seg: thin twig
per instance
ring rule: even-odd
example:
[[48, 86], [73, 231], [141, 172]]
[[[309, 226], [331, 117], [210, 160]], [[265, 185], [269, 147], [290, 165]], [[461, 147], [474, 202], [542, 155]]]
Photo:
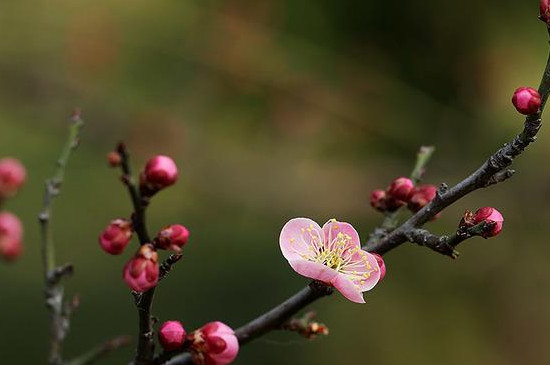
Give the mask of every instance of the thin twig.
[[[143, 293], [134, 293], [135, 301], [138, 312], [139, 322], [139, 328], [137, 349], [134, 364], [139, 365], [151, 364], [155, 355], [155, 345], [153, 340], [155, 319], [152, 315], [152, 310], [155, 291], [156, 287], [154, 287]], [[151, 239], [148, 232], [146, 224], [146, 208], [149, 202], [141, 196], [140, 191], [132, 174], [131, 170], [129, 153], [124, 143], [120, 142], [117, 146], [116, 150], [119, 154], [121, 158], [122, 180], [127, 187], [132, 201], [134, 211], [132, 217], [133, 227], [137, 234], [141, 245], [150, 243]], [[159, 280], [165, 277], [172, 267], [181, 257], [181, 255], [172, 255], [159, 267]]]
[[70, 319], [68, 312], [64, 310], [64, 290], [60, 279], [73, 273], [73, 268], [71, 264], [67, 264], [57, 267], [56, 265], [54, 245], [49, 227], [52, 215], [52, 207], [53, 199], [59, 195], [64, 178], [65, 169], [71, 154], [78, 146], [79, 138], [79, 133], [83, 125], [83, 122], [78, 111], [75, 111], [72, 118], [67, 142], [56, 164], [56, 168], [52, 177], [46, 181], [44, 200], [43, 208], [39, 215], [39, 220], [41, 228], [42, 255], [45, 286], [45, 295], [46, 305], [50, 313], [50, 327], [51, 345], [48, 363], [52, 365], [58, 365], [62, 363], [62, 344], [69, 330]]
[[131, 338], [127, 336], [120, 336], [107, 341], [86, 353], [66, 363], [65, 365], [89, 365], [93, 364], [102, 359], [107, 355], [112, 352], [127, 345], [131, 342]]
[[491, 230], [496, 223], [492, 222], [482, 222], [474, 226], [461, 229], [460, 227], [455, 233], [450, 235], [438, 236], [433, 234], [427, 230], [418, 228], [411, 230], [407, 233], [407, 237], [408, 241], [430, 248], [434, 251], [450, 257], [456, 259], [459, 254], [455, 249], [459, 244], [468, 239], [475, 236], [479, 236], [488, 231]]

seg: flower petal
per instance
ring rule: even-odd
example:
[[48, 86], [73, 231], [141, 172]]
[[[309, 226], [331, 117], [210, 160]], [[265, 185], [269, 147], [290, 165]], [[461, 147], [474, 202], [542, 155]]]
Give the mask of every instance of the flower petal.
[[342, 274], [338, 274], [335, 278], [332, 284], [341, 294], [349, 300], [356, 303], [365, 303], [360, 287], [352, 282], [346, 275]]
[[341, 233], [350, 237], [346, 243], [346, 248], [348, 249], [344, 254], [353, 250], [360, 247], [360, 241], [359, 236], [357, 232], [351, 224], [345, 222], [341, 222], [334, 220], [330, 220], [323, 225], [323, 229], [325, 237], [326, 242], [329, 247], [337, 237], [338, 233]]
[[317, 223], [308, 218], [294, 218], [286, 223], [281, 232], [279, 241], [280, 243], [280, 247], [284, 257], [288, 260], [305, 259], [304, 256], [310, 256], [315, 248], [322, 246], [325, 238], [323, 231]]
[[329, 284], [331, 284], [335, 280], [338, 275], [338, 272], [320, 263], [314, 262], [299, 259], [295, 260], [289, 261], [289, 263], [294, 270], [298, 273], [303, 276]]
[[366, 251], [360, 250], [366, 254], [366, 260], [364, 260], [365, 264], [368, 263], [368, 265], [364, 265], [365, 269], [364, 273], [368, 273], [369, 275], [361, 281], [359, 283], [362, 292], [369, 291], [380, 281], [381, 277], [381, 270], [379, 266], [378, 262], [375, 256]]

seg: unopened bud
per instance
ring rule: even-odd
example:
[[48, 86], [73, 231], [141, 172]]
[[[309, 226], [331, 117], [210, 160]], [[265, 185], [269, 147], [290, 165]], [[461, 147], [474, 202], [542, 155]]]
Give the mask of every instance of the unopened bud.
[[385, 191], [383, 190], [375, 190], [371, 193], [370, 202], [371, 206], [375, 209], [381, 212], [387, 211], [386, 210], [386, 201], [387, 195]]
[[540, 16], [539, 18], [548, 25], [550, 22], [550, 0], [541, 0], [540, 3]]
[[133, 290], [139, 292], [144, 292], [156, 286], [159, 276], [158, 256], [153, 246], [149, 244], [146, 244], [141, 246], [141, 247], [136, 254], [125, 266], [123, 272], [123, 277], [127, 285]]
[[159, 329], [158, 334], [159, 341], [165, 351], [173, 351], [181, 348], [186, 338], [186, 333], [184, 327], [180, 321], [168, 321], [163, 323]]
[[537, 90], [529, 87], [521, 87], [515, 90], [512, 100], [514, 106], [519, 113], [526, 115], [534, 114], [538, 112], [538, 111], [541, 106], [541, 96]]
[[234, 361], [237, 356], [239, 349], [239, 343], [233, 330], [222, 322], [216, 321], [207, 324], [201, 328], [191, 333], [188, 337], [191, 342], [190, 348], [192, 352], [194, 363], [198, 365], [224, 365], [229, 364]]
[[166, 227], [159, 232], [156, 237], [154, 242], [157, 247], [163, 249], [170, 249], [175, 251], [180, 252], [182, 248], [187, 242], [189, 238], [189, 232], [185, 226], [177, 224], [175, 224]]
[[114, 151], [112, 151], [107, 154], [107, 161], [110, 167], [117, 167], [121, 165], [122, 159], [121, 155], [118, 153]]
[[378, 264], [380, 271], [380, 277], [379, 281], [381, 281], [384, 277], [386, 273], [386, 267], [383, 259], [382, 256], [376, 253], [371, 253], [375, 258]]
[[122, 253], [130, 241], [132, 237], [132, 224], [130, 221], [123, 219], [114, 219], [109, 225], [102, 233], [99, 238], [99, 243], [103, 250], [110, 254], [117, 255]]
[[475, 226], [482, 223], [486, 223], [490, 225], [483, 231], [478, 234], [485, 238], [492, 237], [498, 235], [502, 231], [504, 219], [502, 215], [499, 211], [492, 207], [482, 207], [474, 213], [470, 211], [466, 211], [460, 225], [462, 229]]
[[0, 215], [0, 254], [6, 261], [12, 261], [18, 258], [21, 254], [23, 250], [22, 237], [23, 239], [23, 228], [19, 218], [13, 214], [8, 212], [2, 212]]
[[24, 167], [18, 159], [12, 158], [4, 158], [0, 160], [0, 198], [5, 197], [13, 196], [25, 182], [26, 176], [26, 171]]
[[151, 196], [160, 190], [174, 184], [178, 178], [178, 170], [176, 165], [170, 157], [162, 155], [157, 155], [149, 160], [140, 176], [140, 187], [141, 193], [145, 196]]
[[387, 193], [389, 195], [395, 199], [406, 202], [409, 200], [410, 195], [414, 188], [414, 184], [411, 179], [405, 177], [401, 177], [393, 180], [391, 184], [388, 188]]
[[423, 185], [415, 187], [410, 196], [408, 203], [408, 207], [411, 211], [416, 212], [420, 210], [425, 206], [432, 200], [434, 199], [437, 193], [437, 187], [433, 185]]

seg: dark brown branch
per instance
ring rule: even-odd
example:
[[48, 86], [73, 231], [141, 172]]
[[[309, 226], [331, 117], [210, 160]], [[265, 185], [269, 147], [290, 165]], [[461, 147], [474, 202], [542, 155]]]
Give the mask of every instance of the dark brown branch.
[[[292, 296], [282, 303], [241, 327], [235, 330], [235, 332], [241, 346], [273, 330], [278, 329], [289, 319], [300, 310], [316, 300], [332, 293], [332, 288], [317, 282], [312, 282], [311, 284]], [[193, 364], [191, 357], [187, 354], [183, 354], [176, 356], [176, 353], [160, 355], [165, 362], [167, 358], [175, 357], [170, 361], [165, 364]], [[157, 364], [163, 364], [164, 362], [154, 362]]]
[[64, 178], [64, 172], [70, 156], [78, 145], [80, 132], [83, 122], [78, 111], [75, 111], [72, 118], [67, 141], [57, 162], [53, 177], [46, 181], [43, 207], [38, 217], [41, 229], [41, 251], [43, 264], [45, 287], [45, 300], [50, 316], [50, 352], [48, 361], [49, 365], [58, 365], [62, 363], [62, 344], [69, 330], [70, 320], [70, 313], [65, 310], [64, 297], [64, 288], [60, 283], [62, 278], [73, 273], [73, 266], [68, 264], [56, 266], [54, 246], [49, 227], [51, 220], [53, 199], [59, 195]]
[[[153, 339], [154, 331], [153, 329], [154, 321], [152, 314], [152, 308], [155, 290], [155, 287], [141, 294], [134, 293], [135, 301], [138, 312], [139, 324], [138, 342], [135, 360], [135, 365], [143, 365], [150, 364], [154, 357], [155, 347]], [[133, 206], [132, 222], [133, 228], [137, 234], [141, 245], [152, 242], [151, 241], [146, 225], [146, 218], [145, 213], [147, 202], [142, 198], [131, 171], [129, 153], [124, 143], [120, 142], [116, 147], [116, 151], [121, 157], [122, 180], [129, 192]]]
[[458, 257], [459, 253], [454, 249], [462, 242], [472, 237], [483, 235], [483, 233], [491, 230], [495, 224], [494, 222], [483, 222], [477, 225], [457, 230], [457, 232], [451, 235], [438, 236], [433, 234], [427, 230], [418, 228], [410, 230], [407, 234], [407, 240], [429, 248], [437, 252], [455, 259]]
[[164, 260], [160, 266], [159, 271], [159, 281], [163, 279], [170, 273], [173, 268], [174, 265], [182, 259], [182, 254], [172, 254], [165, 260]]

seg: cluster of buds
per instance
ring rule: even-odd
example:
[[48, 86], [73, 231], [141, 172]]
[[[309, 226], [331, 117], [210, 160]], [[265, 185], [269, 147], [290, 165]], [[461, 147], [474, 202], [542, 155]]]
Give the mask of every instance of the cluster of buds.
[[[23, 250], [22, 237], [23, 239], [23, 230], [22, 225], [18, 217], [11, 213], [5, 211], [0, 213], [0, 256], [8, 261], [12, 261], [18, 258], [21, 254]], [[26, 170], [19, 160], [12, 158], [4, 158], [0, 160], [0, 206], [6, 198], [13, 197], [25, 183], [26, 177]]]
[[501, 213], [496, 209], [492, 207], [481, 207], [474, 213], [468, 210], [465, 212], [463, 217], [460, 222], [458, 232], [464, 234], [471, 236], [481, 236], [485, 238], [488, 238], [496, 236], [502, 231], [504, 219]]
[[[139, 292], [144, 292], [156, 286], [159, 276], [158, 250], [171, 250], [179, 253], [188, 240], [190, 232], [183, 225], [175, 224], [162, 229], [151, 242], [145, 242], [127, 263], [124, 267], [123, 277], [128, 286], [133, 290]], [[158, 155], [149, 160], [140, 175], [140, 190], [142, 198], [148, 198], [162, 189], [172, 185], [177, 181], [178, 171], [174, 161], [166, 156]], [[106, 252], [113, 255], [121, 255], [132, 239], [135, 227], [131, 219], [118, 218], [111, 221], [99, 236], [100, 247]], [[113, 167], [121, 166], [125, 157], [120, 151], [114, 151], [107, 155], [108, 164]]]
[[374, 190], [371, 194], [370, 203], [373, 208], [381, 212], [393, 212], [405, 205], [413, 212], [417, 212], [435, 198], [438, 189], [433, 185], [421, 185], [415, 187], [413, 182], [411, 179], [404, 177], [400, 177], [393, 180], [389, 187], [385, 190]]

